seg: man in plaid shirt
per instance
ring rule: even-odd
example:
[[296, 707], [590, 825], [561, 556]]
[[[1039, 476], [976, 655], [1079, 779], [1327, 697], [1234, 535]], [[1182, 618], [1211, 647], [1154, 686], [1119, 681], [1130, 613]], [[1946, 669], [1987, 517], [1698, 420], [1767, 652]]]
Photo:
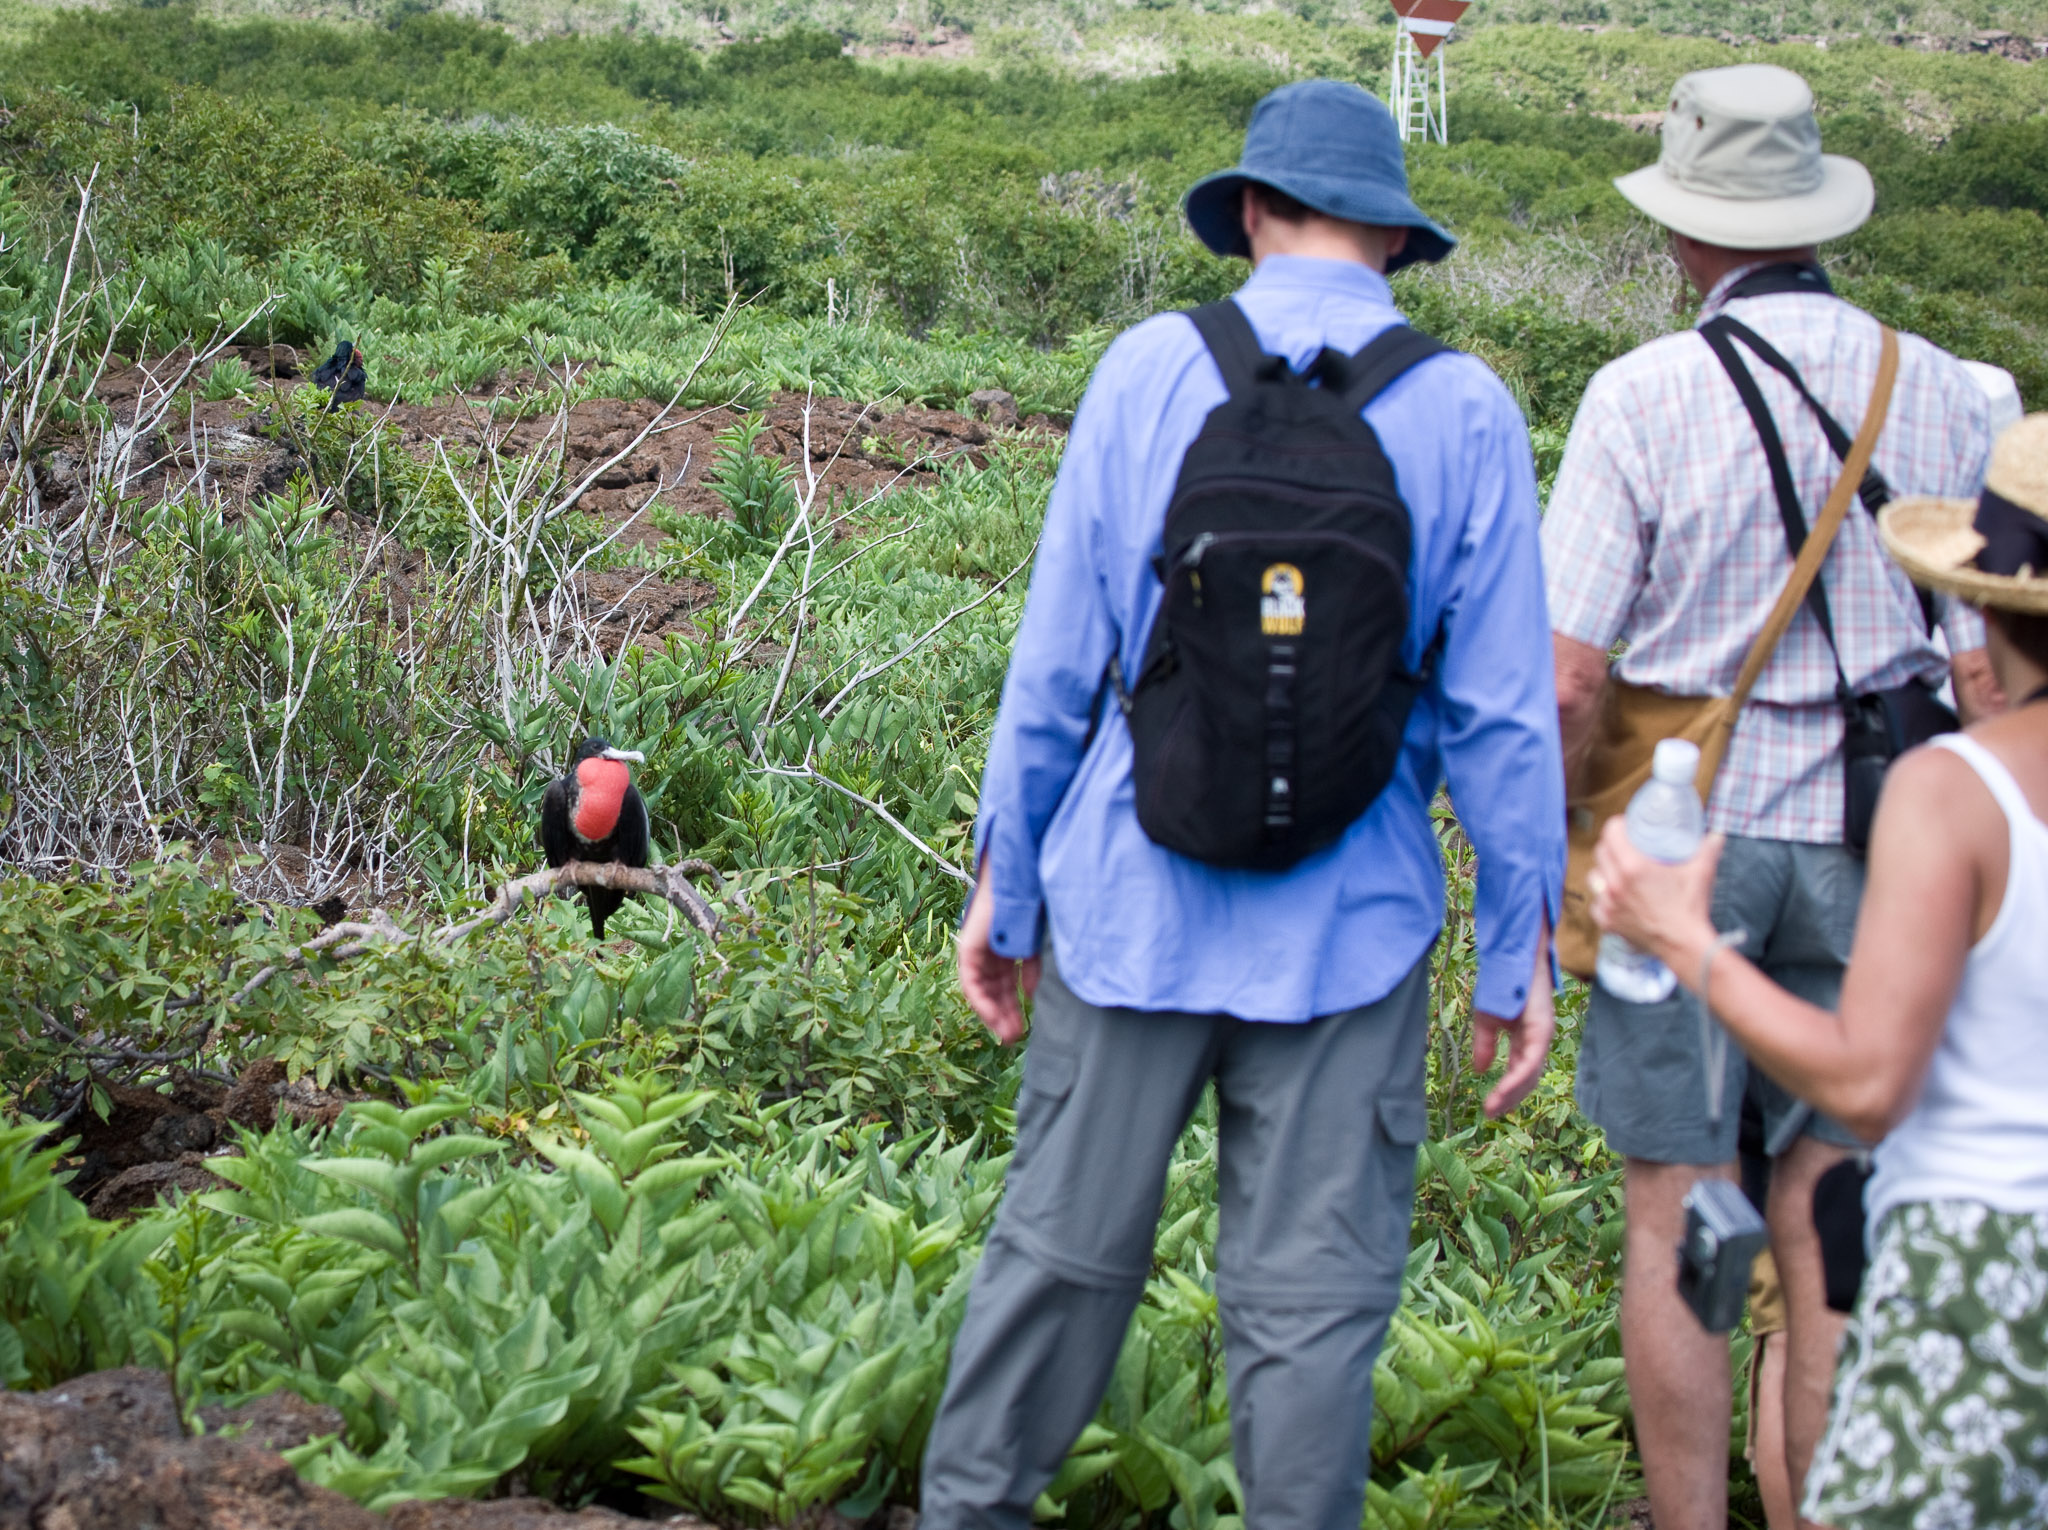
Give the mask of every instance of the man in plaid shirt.
[[[1679, 696], [1726, 695], [1791, 570], [1785, 527], [1756, 425], [1705, 339], [1690, 331], [1652, 341], [1601, 370], [1582, 399], [1542, 531], [1568, 771], [1588, 744], [1613, 648], [1618, 678]], [[1732, 1175], [1745, 1088], [1762, 1111], [1773, 1169], [1767, 1216], [1788, 1307], [1785, 1456], [1794, 1500], [1824, 1425], [1841, 1319], [1827, 1311], [1811, 1210], [1813, 1181], [1856, 1141], [1729, 1052], [1718, 1120], [1709, 1116], [1705, 1050], [1686, 994], [1639, 1006], [1595, 988], [1579, 1056], [1579, 1102], [1626, 1160], [1627, 1245], [1621, 1321], [1627, 1373], [1653, 1516], [1660, 1530], [1719, 1530], [1725, 1522], [1730, 1375], [1727, 1340], [1704, 1332], [1675, 1291], [1683, 1195], [1702, 1174]], [[1660, 163], [1616, 182], [1635, 205], [1671, 229], [1675, 258], [1704, 299], [1701, 322], [1727, 311], [1790, 360], [1815, 398], [1853, 435], [1878, 371], [1880, 325], [1830, 293], [1814, 248], [1866, 219], [1874, 194], [1862, 165], [1820, 152], [1810, 93], [1800, 77], [1772, 66], [1741, 66], [1689, 75], [1674, 88]], [[1844, 793], [1836, 657], [1812, 611], [1802, 607], [1743, 709], [1708, 809], [1709, 826], [1730, 835], [1716, 889], [1716, 926], [1747, 931], [1744, 953], [1801, 996], [1832, 1007], [1853, 936], [1863, 869], [1844, 847]], [[1964, 713], [1992, 702], [1980, 618], [1953, 606], [1930, 634], [1911, 584], [1880, 550], [1873, 517], [1854, 504], [1821, 571], [1843, 675], [1856, 693], [1954, 676]], [[1923, 339], [1901, 335], [1899, 372], [1874, 464], [1895, 494], [1975, 495], [1989, 455], [1988, 402], [1960, 363]], [[1841, 469], [1812, 409], [1778, 370], [1744, 356], [1776, 424], [1810, 525]]]

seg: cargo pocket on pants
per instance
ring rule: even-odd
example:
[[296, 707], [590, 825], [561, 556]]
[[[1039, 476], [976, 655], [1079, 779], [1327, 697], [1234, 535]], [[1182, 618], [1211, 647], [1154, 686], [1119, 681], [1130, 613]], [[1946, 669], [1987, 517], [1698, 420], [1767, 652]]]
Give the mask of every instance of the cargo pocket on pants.
[[1387, 1095], [1374, 1101], [1378, 1127], [1374, 1144], [1378, 1186], [1384, 1216], [1383, 1233], [1389, 1249], [1396, 1252], [1395, 1280], [1404, 1266], [1413, 1214], [1417, 1150], [1427, 1131], [1427, 1109], [1423, 1098], [1411, 1095]]
[[1074, 1037], [1049, 1035], [1041, 1013], [1026, 1047], [1022, 1082], [1016, 1102], [1016, 1135], [1010, 1174], [1012, 1181], [1035, 1154], [1040, 1143], [1074, 1087], [1078, 1071], [1078, 1056]]

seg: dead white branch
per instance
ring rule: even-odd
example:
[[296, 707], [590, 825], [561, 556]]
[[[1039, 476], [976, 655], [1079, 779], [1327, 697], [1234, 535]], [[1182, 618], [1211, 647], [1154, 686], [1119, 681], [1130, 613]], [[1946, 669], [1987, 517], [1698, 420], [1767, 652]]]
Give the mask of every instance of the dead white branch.
[[989, 601], [1030, 564], [1039, 545], [1034, 541], [1033, 547], [1017, 565], [975, 600], [954, 609], [887, 660], [862, 669], [819, 710], [819, 717], [828, 719], [859, 686], [877, 677], [922, 648], [955, 621]]
[[860, 794], [806, 762], [799, 767], [763, 766], [761, 772], [787, 778], [813, 780], [873, 812], [900, 836], [932, 860], [949, 876], [971, 888], [974, 880], [968, 873], [908, 828], [880, 802]]
[[535, 872], [504, 885], [488, 908], [469, 918], [418, 935], [403, 928], [384, 910], [373, 910], [364, 920], [339, 922], [296, 949], [293, 954], [260, 970], [230, 999], [233, 1004], [245, 1002], [281, 971], [299, 968], [318, 955], [338, 963], [374, 950], [408, 944], [449, 948], [481, 928], [505, 924], [524, 903], [545, 896], [566, 896], [576, 889], [594, 887], [659, 896], [681, 912], [701, 932], [715, 940], [723, 928], [718, 914], [687, 879], [706, 874], [723, 884], [722, 876], [709, 862], [692, 858], [669, 867], [634, 868], [615, 863], [569, 862], [560, 867]]

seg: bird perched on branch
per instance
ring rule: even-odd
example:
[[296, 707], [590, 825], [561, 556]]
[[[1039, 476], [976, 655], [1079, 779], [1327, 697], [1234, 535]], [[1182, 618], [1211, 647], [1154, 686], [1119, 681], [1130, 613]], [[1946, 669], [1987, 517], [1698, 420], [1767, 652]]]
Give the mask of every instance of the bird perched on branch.
[[[649, 824], [644, 800], [632, 780], [630, 765], [645, 763], [641, 752], [615, 749], [603, 737], [585, 738], [569, 770], [550, 784], [542, 802], [540, 840], [549, 866], [557, 868], [572, 860], [593, 863], [617, 863], [636, 868], [647, 867], [649, 855]], [[595, 938], [603, 940], [606, 920], [624, 902], [625, 892], [588, 886], [583, 890]]]
[[315, 385], [330, 389], [329, 408], [345, 403], [360, 401], [365, 397], [366, 369], [362, 355], [349, 340], [341, 340], [332, 356], [315, 370], [312, 380]]

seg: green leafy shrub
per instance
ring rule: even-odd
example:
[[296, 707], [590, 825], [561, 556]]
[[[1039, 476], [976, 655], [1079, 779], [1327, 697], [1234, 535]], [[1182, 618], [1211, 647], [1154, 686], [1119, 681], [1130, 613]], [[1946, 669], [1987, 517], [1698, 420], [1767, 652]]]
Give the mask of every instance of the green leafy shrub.
[[[509, 1159], [448, 1090], [412, 1089], [408, 1105], [360, 1104], [322, 1141], [290, 1127], [243, 1139], [243, 1156], [210, 1160], [234, 1186], [144, 1215], [122, 1233], [90, 1221], [49, 1173], [56, 1153], [31, 1151], [32, 1125], [0, 1134], [0, 1230], [44, 1234], [10, 1238], [0, 1259], [0, 1355], [55, 1331], [34, 1310], [52, 1298], [32, 1267], [61, 1269], [106, 1333], [94, 1346], [41, 1357], [41, 1377], [153, 1352], [180, 1376], [183, 1406], [284, 1386], [343, 1411], [349, 1432], [291, 1452], [300, 1472], [378, 1507], [420, 1495], [481, 1493], [515, 1469], [546, 1490], [571, 1497], [621, 1469], [648, 1478], [661, 1498], [729, 1520], [785, 1522], [824, 1502], [859, 1511], [911, 1497], [976, 1253], [997, 1201], [1005, 1159], [973, 1137], [955, 1143], [836, 1123], [793, 1129], [778, 1110], [738, 1116], [721, 1096], [640, 1079], [564, 1098], [577, 1132], [533, 1130], [538, 1159]], [[1423, 1243], [1378, 1374], [1371, 1524], [1456, 1524], [1487, 1503], [1535, 1517], [1601, 1503], [1623, 1480], [1611, 1311], [1572, 1286], [1555, 1248], [1496, 1273], [1446, 1265]], [[1193, 1526], [1238, 1524], [1217, 1311], [1205, 1253], [1214, 1234], [1215, 1126], [1206, 1112], [1175, 1157], [1154, 1269], [1104, 1402], [1040, 1506], [1072, 1523], [1169, 1510]], [[708, 1134], [739, 1129], [730, 1149], [706, 1151]]]
[[735, 523], [754, 540], [772, 543], [780, 538], [797, 508], [791, 472], [780, 458], [758, 450], [766, 422], [757, 414], [720, 433], [712, 483]]
[[222, 401], [234, 399], [251, 391], [257, 381], [254, 372], [237, 357], [223, 357], [210, 368], [201, 390], [201, 396], [211, 401]]
[[622, 211], [593, 241], [589, 257], [596, 267], [622, 278], [643, 280], [687, 310], [716, 315], [733, 298], [768, 302], [792, 312], [809, 313], [824, 308], [824, 277], [814, 277], [811, 267], [833, 253], [833, 229], [828, 207], [818, 193], [790, 175], [763, 168], [750, 159], [720, 155], [686, 163]]
[[164, 1237], [164, 1227], [147, 1219], [125, 1229], [95, 1221], [63, 1187], [68, 1176], [57, 1169], [67, 1144], [42, 1145], [46, 1129], [41, 1123], [0, 1118], [0, 1385], [40, 1390], [79, 1373], [128, 1363], [144, 1349], [151, 1319], [149, 1283], [142, 1278], [143, 1264]]

